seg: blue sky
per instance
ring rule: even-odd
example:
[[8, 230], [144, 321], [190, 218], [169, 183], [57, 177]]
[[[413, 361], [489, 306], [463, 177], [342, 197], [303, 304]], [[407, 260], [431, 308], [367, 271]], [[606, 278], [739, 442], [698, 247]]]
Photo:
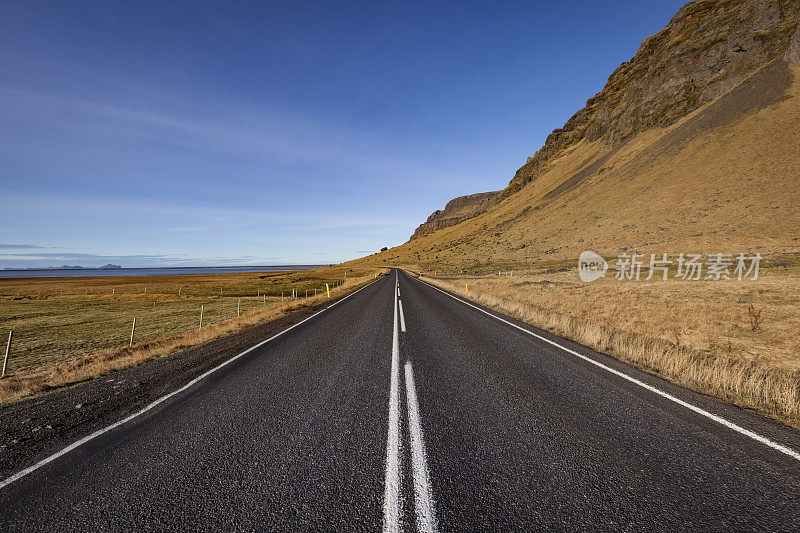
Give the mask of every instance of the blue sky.
[[334, 263], [403, 243], [423, 219], [454, 196], [503, 188], [519, 166], [604, 84], [609, 74], [622, 62], [631, 58], [644, 38], [662, 29], [683, 2], [626, 0], [610, 2], [41, 2], [0, 0], [0, 268], [73, 264], [96, 267], [110, 262], [130, 266]]

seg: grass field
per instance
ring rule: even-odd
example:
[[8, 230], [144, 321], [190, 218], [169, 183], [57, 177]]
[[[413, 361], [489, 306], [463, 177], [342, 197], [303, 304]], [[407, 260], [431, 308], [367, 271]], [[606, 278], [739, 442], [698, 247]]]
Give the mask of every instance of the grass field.
[[585, 284], [578, 279], [576, 269], [559, 268], [535, 269], [514, 272], [513, 277], [490, 275], [442, 275], [422, 277], [435, 284], [562, 336], [575, 340], [689, 387], [768, 414], [796, 427], [800, 427], [800, 343], [796, 337], [800, 327], [800, 267], [762, 269], [758, 281], [687, 281], [675, 280], [642, 282], [607, 279]]
[[[326, 282], [336, 295], [348, 291], [372, 278], [379, 269], [327, 267], [314, 270], [227, 274], [132, 277], [38, 278], [0, 280], [0, 336], [5, 342], [9, 329], [14, 331], [6, 378], [0, 384], [0, 402], [20, 397], [158, 357], [279, 316], [304, 305], [312, 305], [323, 300]], [[134, 316], [136, 325], [133, 348], [128, 348]], [[203, 329], [199, 330], [202, 305], [203, 311]], [[291, 298], [294, 289], [298, 298]]]

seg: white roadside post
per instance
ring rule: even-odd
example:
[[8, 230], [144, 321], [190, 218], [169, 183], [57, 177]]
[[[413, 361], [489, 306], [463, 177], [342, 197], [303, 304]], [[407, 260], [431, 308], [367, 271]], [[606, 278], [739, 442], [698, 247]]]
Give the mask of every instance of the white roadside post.
[[266, 295], [263, 295], [263, 306], [266, 307]]
[[204, 306], [205, 305], [201, 304], [201, 311], [199, 328], [197, 329], [201, 329], [202, 328], [203, 318]]
[[240, 310], [241, 298], [239, 298], [237, 305], [237, 317], [240, 316]]
[[136, 317], [134, 317], [132, 327], [130, 339], [129, 346], [132, 346], [133, 341], [134, 337], [135, 328], [136, 324]]
[[6, 349], [5, 354], [2, 370], [2, 374], [0, 374], [0, 378], [4, 377], [6, 373], [7, 363], [9, 355], [12, 338], [13, 330], [10, 330]]

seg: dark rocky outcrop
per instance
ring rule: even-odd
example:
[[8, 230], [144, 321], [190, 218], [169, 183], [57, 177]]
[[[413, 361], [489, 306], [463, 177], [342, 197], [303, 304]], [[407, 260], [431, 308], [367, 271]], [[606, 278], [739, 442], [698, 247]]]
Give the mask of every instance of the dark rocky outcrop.
[[437, 210], [432, 213], [425, 222], [419, 226], [411, 237], [413, 239], [441, 228], [453, 225], [484, 212], [493, 205], [501, 191], [492, 191], [490, 192], [480, 193], [458, 197], [448, 202], [443, 210]]

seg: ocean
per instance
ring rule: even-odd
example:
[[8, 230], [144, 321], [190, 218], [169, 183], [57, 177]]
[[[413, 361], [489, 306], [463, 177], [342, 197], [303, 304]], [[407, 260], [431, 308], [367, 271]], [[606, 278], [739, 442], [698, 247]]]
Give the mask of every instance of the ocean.
[[24, 270], [0, 270], [0, 278], [63, 277], [92, 277], [115, 276], [149, 276], [213, 274], [297, 270], [320, 268], [319, 266], [232, 266], [228, 267], [179, 267], [153, 268], [85, 269], [46, 269]]

